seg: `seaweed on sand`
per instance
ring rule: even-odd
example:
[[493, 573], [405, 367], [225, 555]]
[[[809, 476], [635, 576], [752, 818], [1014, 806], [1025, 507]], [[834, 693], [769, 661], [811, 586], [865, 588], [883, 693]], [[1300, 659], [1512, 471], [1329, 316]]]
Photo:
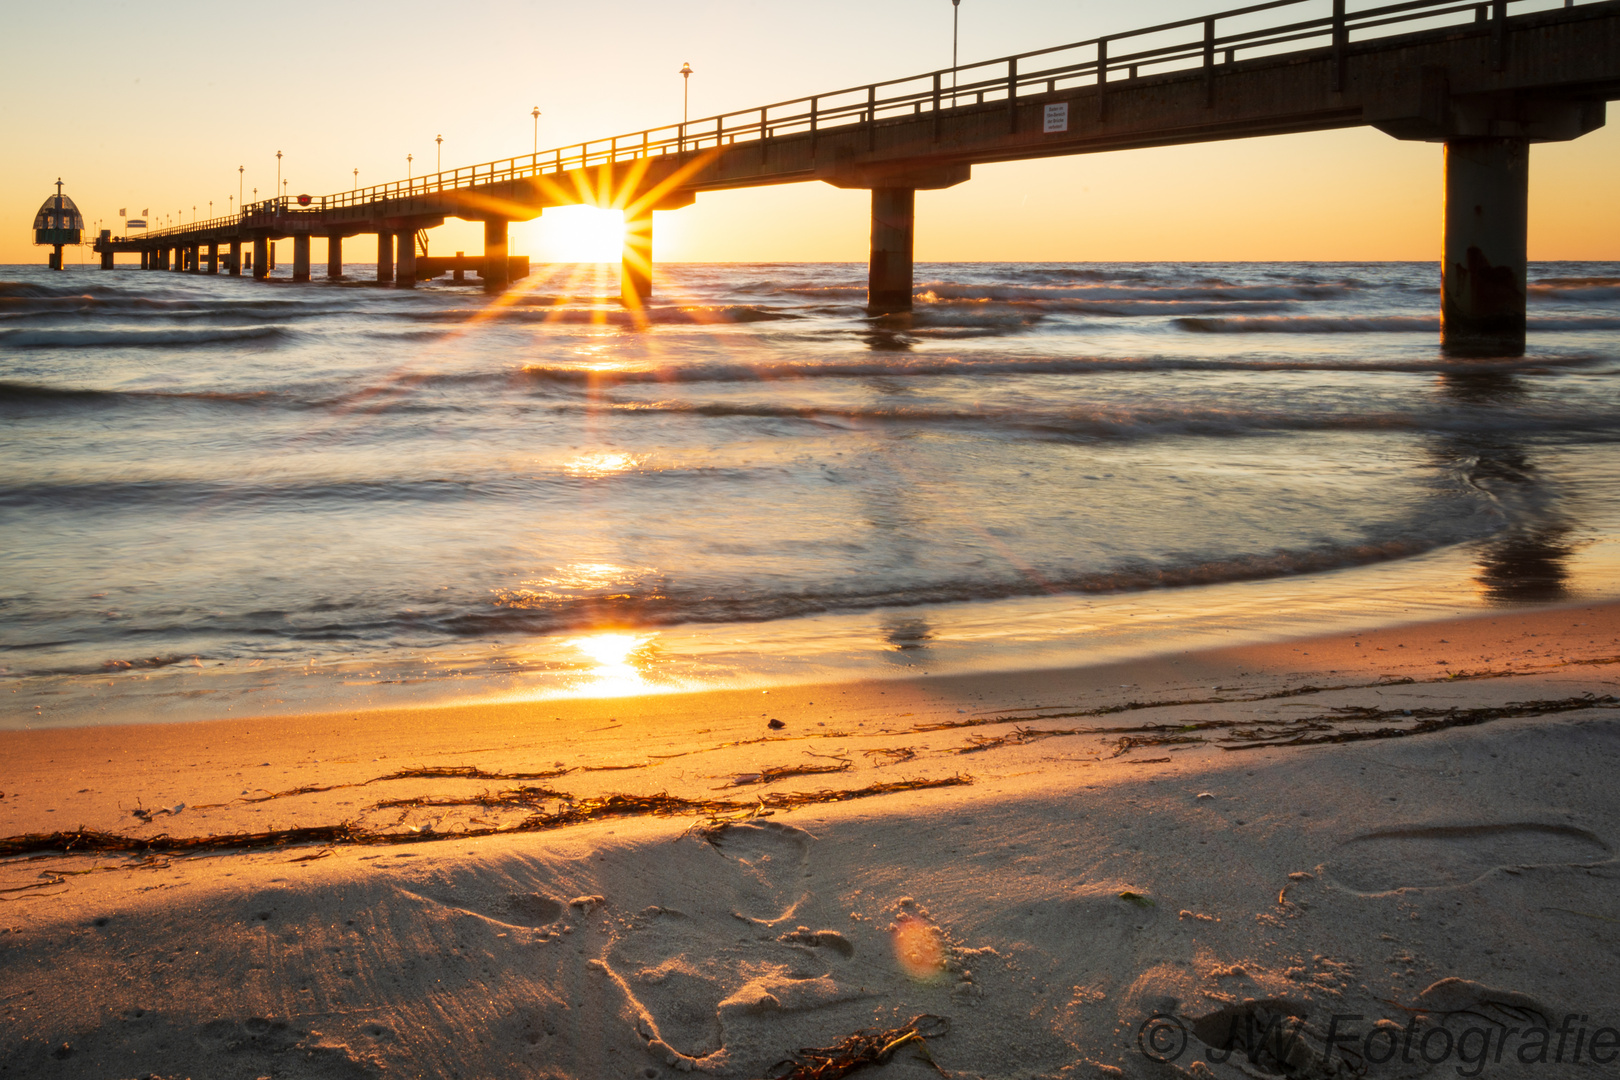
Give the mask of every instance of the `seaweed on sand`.
[[[1358, 707], [1337, 709], [1335, 716], [1308, 717], [1292, 722], [1286, 731], [1267, 731], [1257, 728], [1234, 731], [1221, 749], [1230, 751], [1272, 746], [1302, 746], [1408, 737], [1459, 727], [1472, 726], [1496, 720], [1546, 715], [1586, 709], [1620, 709], [1620, 697], [1586, 694], [1570, 698], [1510, 703], [1504, 706], [1397, 709]], [[1412, 720], [1408, 726], [1367, 729], [1344, 729], [1333, 726], [1346, 720], [1365, 722]]]
[[949, 1034], [949, 1018], [925, 1014], [916, 1017], [904, 1026], [884, 1031], [864, 1029], [849, 1036], [833, 1047], [800, 1049], [791, 1059], [781, 1062], [771, 1070], [772, 1080], [839, 1080], [864, 1067], [885, 1064], [895, 1052], [904, 1046], [915, 1046], [928, 1064], [943, 1076], [947, 1075], [932, 1058], [925, 1040]]
[[839, 758], [837, 764], [825, 765], [806, 764], [802, 765], [768, 767], [756, 773], [737, 774], [725, 787], [732, 787], [759, 784], [767, 784], [790, 777], [836, 773], [847, 771], [853, 768], [853, 760]]
[[100, 830], [82, 829], [0, 837], [0, 858], [43, 854], [170, 853], [199, 854], [305, 845], [385, 845], [544, 831], [608, 818], [774, 811], [809, 805], [861, 799], [901, 791], [970, 785], [973, 778], [959, 774], [951, 777], [878, 783], [855, 789], [824, 789], [812, 792], [771, 792], [747, 802], [730, 799], [689, 799], [662, 793], [647, 795], [614, 794], [573, 801], [551, 813], [537, 812], [512, 825], [479, 827], [439, 833], [428, 827], [407, 831], [376, 830], [351, 822], [271, 830], [184, 837], [163, 834], [143, 838]]
[[[418, 766], [361, 781], [326, 785], [309, 785], [277, 792], [266, 791], [262, 794], [256, 794], [239, 797], [232, 802], [259, 803], [284, 798], [367, 786], [377, 783], [409, 779], [468, 779], [513, 781], [549, 779], [564, 775], [575, 770], [565, 767], [542, 771], [505, 773], [485, 771], [473, 766], [448, 766], [426, 767]], [[195, 805], [192, 810], [220, 809], [230, 803]]]

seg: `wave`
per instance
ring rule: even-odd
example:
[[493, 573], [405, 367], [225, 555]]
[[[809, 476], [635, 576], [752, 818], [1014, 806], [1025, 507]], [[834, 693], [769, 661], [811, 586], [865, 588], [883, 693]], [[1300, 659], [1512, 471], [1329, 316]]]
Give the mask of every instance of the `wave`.
[[1071, 287], [1045, 286], [968, 285], [940, 282], [922, 285], [915, 298], [928, 303], [947, 302], [990, 302], [1076, 300], [1146, 300], [1162, 302], [1183, 301], [1303, 301], [1344, 298], [1352, 291], [1341, 285], [1236, 285], [1232, 284], [1121, 286], [1094, 285]]
[[50, 329], [0, 329], [0, 347], [25, 348], [127, 348], [180, 347], [269, 340], [288, 336], [289, 332], [280, 327], [267, 325], [241, 328], [169, 328], [153, 330], [140, 330], [127, 328], [58, 330]]
[[1092, 594], [1134, 592], [1317, 573], [1410, 557], [1458, 542], [1461, 536], [1376, 540], [1338, 547], [1260, 552], [1209, 559], [1169, 557], [1162, 561], [1132, 560], [1107, 569], [1031, 575], [993, 580], [974, 579], [896, 583], [888, 587], [839, 589], [814, 587], [791, 594], [760, 594], [730, 597], [668, 589], [668, 581], [646, 582], [641, 593], [618, 590], [606, 595], [566, 597], [515, 590], [499, 592], [490, 609], [461, 612], [444, 619], [439, 627], [456, 636], [473, 637], [512, 632], [554, 633], [592, 625], [657, 626], [698, 623], [760, 622], [833, 613], [1059, 594]]
[[399, 316], [418, 321], [468, 323], [553, 323], [567, 325], [596, 324], [618, 326], [740, 324], [802, 318], [798, 312], [755, 305], [654, 305], [635, 313], [616, 306], [571, 307], [576, 301], [559, 298], [554, 302], [504, 306], [500, 308], [452, 309], [429, 311], [389, 312], [389, 319]]
[[1438, 317], [1387, 316], [1345, 317], [1299, 316], [1295, 317], [1225, 318], [1180, 317], [1170, 321], [1180, 329], [1195, 333], [1286, 333], [1309, 334], [1375, 332], [1422, 332], [1437, 333], [1441, 327]]
[[868, 408], [829, 408], [758, 403], [597, 402], [559, 407], [574, 412], [613, 411], [620, 415], [681, 415], [720, 419], [772, 419], [845, 426], [878, 425], [919, 425], [975, 427], [995, 433], [1017, 432], [1052, 439], [1104, 440], [1160, 438], [1181, 436], [1226, 437], [1295, 432], [1344, 431], [1402, 431], [1467, 437], [1488, 433], [1586, 432], [1595, 435], [1620, 435], [1620, 412], [1534, 411], [1501, 409], [1482, 411], [1449, 409], [1375, 412], [1314, 411], [1304, 407], [1283, 411], [1208, 408], [1100, 408], [1066, 411], [933, 409], [920, 407]]
[[[1474, 375], [1526, 373], [1549, 368], [1577, 367], [1607, 363], [1608, 357], [1582, 356], [1471, 362], [1440, 359], [1398, 360], [1219, 358], [1173, 356], [1121, 357], [1072, 357], [1045, 359], [977, 358], [973, 359], [895, 356], [891, 358], [849, 361], [788, 361], [749, 363], [712, 362], [658, 367], [595, 368], [559, 365], [527, 365], [518, 372], [525, 379], [575, 386], [770, 382], [806, 379], [852, 379], [879, 377], [971, 377], [987, 375], [1069, 375], [1141, 372], [1322, 372]], [[485, 373], [424, 376], [425, 382], [510, 381], [510, 373]]]

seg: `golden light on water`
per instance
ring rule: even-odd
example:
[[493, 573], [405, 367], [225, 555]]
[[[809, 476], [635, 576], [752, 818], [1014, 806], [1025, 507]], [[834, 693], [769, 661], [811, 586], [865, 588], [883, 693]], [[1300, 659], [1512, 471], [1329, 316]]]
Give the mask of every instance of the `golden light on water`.
[[586, 679], [575, 688], [576, 692], [591, 696], [617, 696], [645, 693], [654, 689], [635, 664], [635, 653], [658, 635], [621, 632], [601, 632], [573, 639], [567, 643], [591, 660], [593, 666], [586, 674]]
[[943, 945], [936, 929], [921, 919], [902, 917], [891, 934], [897, 962], [904, 973], [913, 979], [924, 980], [936, 977], [944, 970], [945, 960]]
[[564, 464], [564, 469], [571, 475], [587, 477], [601, 477], [626, 471], [635, 467], [639, 462], [636, 456], [629, 453], [614, 451], [595, 451], [578, 455]]

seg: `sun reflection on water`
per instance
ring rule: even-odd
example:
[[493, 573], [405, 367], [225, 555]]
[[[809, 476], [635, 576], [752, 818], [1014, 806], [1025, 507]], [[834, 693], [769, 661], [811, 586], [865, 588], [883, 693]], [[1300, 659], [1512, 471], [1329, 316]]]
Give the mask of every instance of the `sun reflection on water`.
[[620, 632], [601, 632], [572, 639], [567, 643], [589, 658], [593, 666], [585, 673], [585, 679], [573, 688], [577, 694], [592, 696], [619, 696], [651, 692], [656, 688], [646, 680], [642, 668], [648, 663], [645, 648], [657, 635]]
[[633, 454], [615, 451], [594, 451], [579, 455], [564, 464], [564, 469], [571, 475], [589, 477], [601, 477], [630, 470], [639, 464], [639, 459]]

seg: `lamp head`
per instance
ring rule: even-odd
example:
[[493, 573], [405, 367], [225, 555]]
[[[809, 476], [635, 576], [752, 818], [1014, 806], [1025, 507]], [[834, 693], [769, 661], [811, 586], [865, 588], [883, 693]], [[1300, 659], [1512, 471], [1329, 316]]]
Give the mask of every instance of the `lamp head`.
[[683, 62], [683, 66], [680, 70], [680, 74], [682, 74], [683, 78], [689, 78], [693, 71], [689, 63]]

